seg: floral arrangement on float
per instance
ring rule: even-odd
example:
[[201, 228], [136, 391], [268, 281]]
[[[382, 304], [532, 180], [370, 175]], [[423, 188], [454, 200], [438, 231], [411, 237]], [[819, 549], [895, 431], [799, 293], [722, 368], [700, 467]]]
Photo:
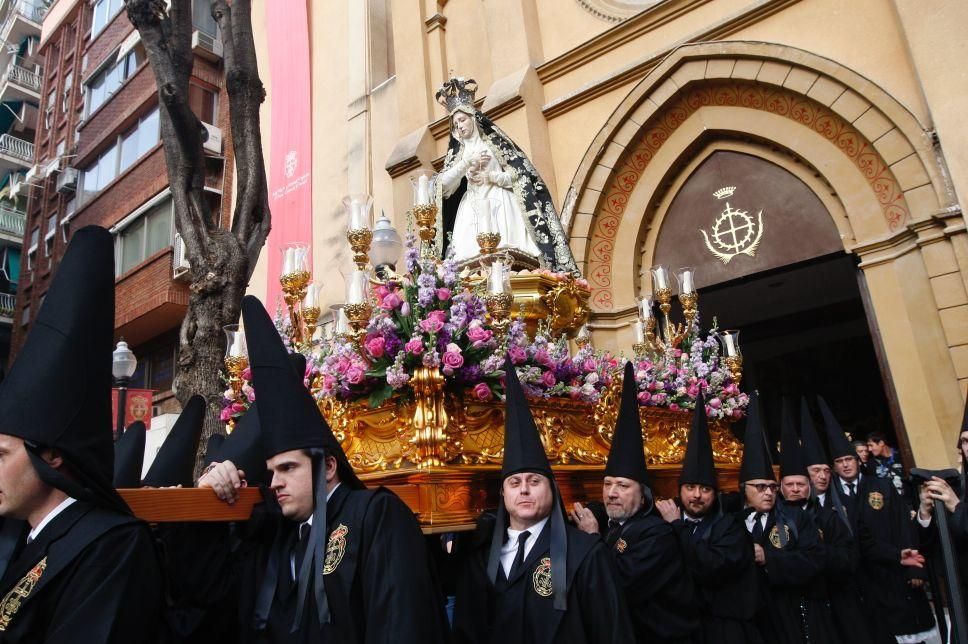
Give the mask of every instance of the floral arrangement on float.
[[[421, 467], [459, 462], [471, 464], [494, 462], [499, 444], [488, 429], [501, 424], [505, 356], [515, 366], [539, 425], [548, 428], [549, 454], [563, 462], [601, 463], [606, 455], [625, 356], [594, 348], [588, 325], [588, 284], [576, 275], [532, 268], [513, 271], [514, 258], [498, 248], [500, 237], [487, 225], [478, 228], [479, 258], [462, 264], [436, 254], [433, 204], [417, 202], [410, 214], [412, 230], [403, 242], [384, 215], [373, 225], [369, 196], [349, 196], [344, 201], [349, 221], [347, 237], [353, 252], [353, 267], [343, 271], [347, 297], [342, 305], [334, 307], [332, 321], [322, 325], [318, 287], [312, 283], [306, 246], [297, 244], [284, 249], [282, 283], [285, 305], [278, 308], [275, 322], [287, 347], [306, 356], [305, 383], [348, 450], [355, 466], [366, 472], [411, 462]], [[706, 394], [706, 413], [713, 422], [741, 419], [749, 399], [739, 388], [742, 364], [736, 331], [701, 333], [692, 268], [681, 269], [676, 274], [685, 323], [673, 324], [668, 270], [660, 266], [653, 269], [653, 295], [639, 300], [632, 357], [643, 416], [672, 413], [680, 425], [693, 408], [700, 389]], [[243, 332], [227, 326], [226, 383], [221, 419], [231, 426], [256, 398], [248, 372]], [[386, 441], [396, 441], [396, 460], [387, 458]], [[367, 432], [384, 432], [396, 428], [373, 443]], [[402, 253], [403, 271], [395, 270]]]

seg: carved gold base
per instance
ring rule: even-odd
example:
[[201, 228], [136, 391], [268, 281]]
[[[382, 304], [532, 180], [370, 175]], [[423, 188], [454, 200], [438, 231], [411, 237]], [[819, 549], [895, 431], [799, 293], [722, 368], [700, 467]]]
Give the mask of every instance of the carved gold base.
[[[452, 394], [445, 394], [438, 416], [446, 424], [435, 429], [426, 420], [426, 404], [393, 400], [374, 410], [361, 403], [346, 404], [327, 400], [321, 407], [356, 471], [368, 482], [391, 487], [415, 511], [422, 526], [428, 531], [469, 529], [482, 509], [496, 507], [498, 480], [503, 453], [504, 404], [500, 402], [462, 401]], [[604, 463], [608, 453], [617, 410], [616, 392], [608, 392], [597, 406], [569, 400], [532, 401], [531, 407], [547, 453], [553, 465], [565, 501], [600, 499]], [[667, 497], [673, 495], [689, 432], [691, 413], [644, 407], [640, 411], [643, 424], [647, 459], [657, 495]], [[709, 422], [714, 454], [725, 489], [735, 489], [742, 448], [724, 421]]]
[[561, 282], [545, 275], [534, 273], [519, 274], [511, 276], [511, 283], [514, 293], [514, 304], [511, 310], [524, 318], [529, 334], [533, 337], [539, 322], [546, 321], [553, 335], [566, 334], [573, 337], [587, 320], [590, 312], [588, 304], [590, 292], [573, 281]]

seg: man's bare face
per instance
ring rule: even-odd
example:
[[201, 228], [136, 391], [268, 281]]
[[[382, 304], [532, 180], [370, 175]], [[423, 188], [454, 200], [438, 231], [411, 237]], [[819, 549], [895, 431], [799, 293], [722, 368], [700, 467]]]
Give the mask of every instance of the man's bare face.
[[284, 516], [292, 521], [304, 522], [312, 515], [314, 506], [312, 459], [301, 450], [292, 450], [278, 454], [267, 460], [267, 467], [272, 474], [270, 486], [275, 493], [280, 507]]
[[716, 492], [714, 488], [697, 484], [691, 484], [687, 483], [680, 486], [680, 501], [681, 505], [690, 516], [699, 517], [706, 515], [710, 510], [716, 498]]
[[511, 520], [512, 528], [517, 529], [526, 529], [550, 515], [554, 496], [550, 480], [545, 476], [532, 472], [522, 472], [508, 477], [503, 481], [502, 490], [505, 507]]
[[857, 478], [859, 471], [858, 459], [853, 456], [843, 456], [834, 460], [834, 470], [840, 477], [846, 481], [852, 481]]
[[808, 472], [812, 485], [818, 494], [826, 493], [829, 487], [831, 478], [831, 468], [825, 464], [808, 465]]
[[49, 488], [40, 479], [30, 460], [22, 439], [7, 435], [0, 434], [0, 516], [26, 520], [43, 502]]
[[791, 502], [805, 501], [809, 498], [810, 490], [810, 484], [808, 476], [797, 475], [785, 476], [781, 481], [781, 488], [785, 500]]

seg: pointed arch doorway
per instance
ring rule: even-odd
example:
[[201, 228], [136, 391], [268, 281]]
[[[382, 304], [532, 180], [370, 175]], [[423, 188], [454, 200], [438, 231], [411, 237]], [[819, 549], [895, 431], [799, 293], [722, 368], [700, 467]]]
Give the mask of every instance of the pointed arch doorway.
[[787, 152], [755, 141], [719, 141], [683, 156], [689, 160], [665, 187], [665, 195], [657, 200], [652, 226], [659, 227], [651, 252], [645, 243], [640, 262], [641, 291], [648, 292], [648, 266], [655, 264], [696, 267], [703, 328], [711, 327], [715, 315], [719, 328], [740, 328], [744, 359], [744, 389], [759, 391], [773, 441], [779, 440], [782, 399], [791, 398], [797, 419], [800, 396], [823, 395], [852, 437], [863, 439], [870, 431], [883, 431], [909, 457], [903, 428], [891, 409], [892, 386], [889, 373], [879, 360], [876, 325], [865, 304], [864, 281], [855, 256], [846, 253], [843, 240], [847, 218], [832, 188], [806, 163]]

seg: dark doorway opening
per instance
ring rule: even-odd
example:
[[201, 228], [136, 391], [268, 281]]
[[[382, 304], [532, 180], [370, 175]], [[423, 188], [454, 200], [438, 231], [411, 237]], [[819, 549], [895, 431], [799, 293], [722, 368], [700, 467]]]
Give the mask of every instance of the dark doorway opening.
[[[877, 357], [858, 282], [858, 271], [853, 257], [843, 253], [836, 253], [709, 287], [700, 290], [700, 310], [716, 316], [720, 329], [741, 329], [740, 342], [744, 360], [742, 388], [746, 391], [758, 390], [771, 445], [775, 448], [780, 433], [783, 397], [788, 397], [794, 406], [794, 419], [798, 424], [800, 397], [806, 395], [816, 421], [820, 420], [813, 400], [818, 394], [824, 397], [845, 430], [855, 439], [865, 439], [871, 431], [884, 431], [893, 447], [899, 446]], [[708, 316], [701, 325], [709, 329], [713, 321]], [[736, 429], [741, 438], [745, 427], [740, 423]]]

